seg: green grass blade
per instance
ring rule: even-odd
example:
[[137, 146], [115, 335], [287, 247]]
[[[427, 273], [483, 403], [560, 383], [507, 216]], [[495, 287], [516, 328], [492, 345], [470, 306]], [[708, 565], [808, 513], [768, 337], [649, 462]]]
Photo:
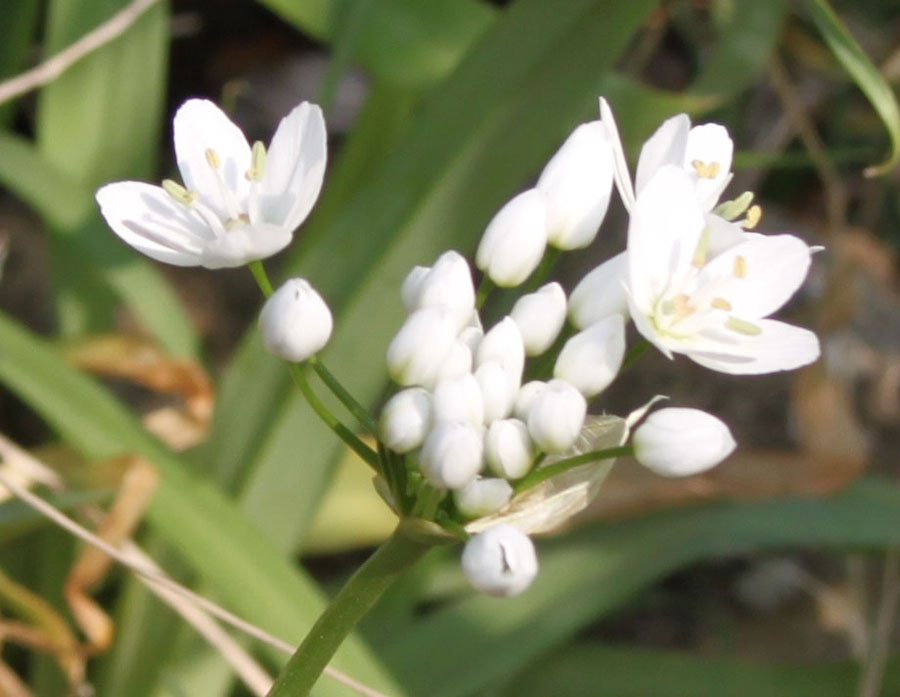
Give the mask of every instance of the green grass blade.
[[881, 176], [892, 170], [900, 159], [900, 108], [893, 90], [850, 33], [826, 0], [809, 0], [808, 5], [811, 17], [837, 60], [848, 73], [868, 99], [884, 124], [889, 136], [891, 147], [889, 155], [881, 164], [868, 167], [865, 171], [866, 176]]
[[[578, 631], [621, 604], [648, 585], [676, 569], [705, 558], [795, 547], [845, 550], [896, 546], [900, 540], [900, 488], [872, 480], [860, 482], [844, 493], [829, 499], [789, 499], [760, 502], [724, 502], [661, 512], [641, 518], [603, 523], [586, 528], [540, 548], [541, 571], [533, 587], [518, 598], [499, 600], [475, 595], [436, 612], [398, 635], [400, 639], [384, 648], [383, 657], [414, 695], [425, 691], [436, 697], [452, 697], [471, 694], [523, 669], [533, 660], [570, 639]], [[443, 660], [422, 660], [422, 656], [441, 656]]]
[[[144, 431], [137, 421], [97, 383], [67, 366], [55, 352], [7, 317], [0, 315], [0, 381], [38, 412], [63, 438], [85, 456], [94, 458], [132, 453], [144, 456], [158, 469], [162, 479], [147, 514], [147, 521], [229, 608], [288, 641], [298, 641], [323, 608], [323, 597], [314, 583], [275, 549], [212, 485], [190, 474], [174, 456]], [[351, 637], [338, 654], [336, 666], [366, 683], [395, 694], [403, 693], [358, 639]], [[322, 682], [322, 695], [343, 694], [332, 681]], [[284, 655], [267, 651], [274, 662], [283, 661]]]
[[[0, 43], [0, 80], [8, 79], [23, 70], [27, 66], [28, 51], [36, 30], [41, 4], [36, 0], [15, 0], [17, 1], [0, 3], [0, 27], [3, 27], [3, 39]], [[16, 108], [15, 101], [0, 105], [0, 128], [8, 126]]]

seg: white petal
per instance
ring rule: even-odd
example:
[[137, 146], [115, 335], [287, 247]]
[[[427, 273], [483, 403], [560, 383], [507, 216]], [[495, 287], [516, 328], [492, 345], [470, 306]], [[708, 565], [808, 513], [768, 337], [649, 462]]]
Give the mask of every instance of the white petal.
[[[232, 207], [226, 202], [229, 197], [245, 207], [249, 186], [246, 174], [251, 164], [250, 148], [241, 130], [213, 102], [202, 99], [192, 99], [185, 102], [178, 110], [174, 118], [173, 127], [174, 143], [178, 167], [186, 188], [199, 194], [203, 202], [208, 206], [224, 221], [233, 217]], [[207, 159], [207, 150], [214, 150], [221, 163], [220, 169], [214, 171]]]
[[630, 212], [634, 206], [635, 194], [622, 143], [617, 127], [613, 113], [606, 99], [600, 96], [599, 100], [601, 120], [607, 131], [613, 151], [614, 179], [618, 190], [626, 209]]
[[514, 287], [523, 282], [539, 264], [544, 253], [547, 240], [547, 228], [546, 223], [547, 209], [546, 194], [538, 189], [530, 189], [516, 196], [504, 205], [487, 225], [476, 254], [476, 265], [488, 275], [494, 283], [502, 287]]
[[642, 148], [639, 158], [636, 172], [635, 187], [638, 196], [660, 168], [668, 164], [673, 164], [683, 167], [684, 154], [690, 129], [690, 120], [686, 114], [679, 114], [665, 121], [645, 143]]
[[111, 228], [121, 239], [140, 252], [158, 261], [180, 266], [200, 266], [204, 245], [213, 237], [213, 233], [199, 217], [186, 206], [176, 201], [160, 187], [140, 182], [126, 181], [105, 185], [99, 189], [95, 196], [104, 217]]
[[627, 252], [622, 252], [601, 264], [585, 276], [574, 288], [569, 299], [568, 315], [572, 323], [579, 329], [584, 329], [607, 316], [614, 314], [620, 314], [627, 317], [629, 312], [626, 288], [628, 269]]
[[[721, 277], [729, 279], [717, 290], [731, 306], [730, 313], [743, 319], [754, 319], [767, 316], [781, 308], [799, 288], [806, 277], [811, 260], [811, 254], [808, 245], [797, 237], [787, 234], [767, 236], [759, 236], [732, 247], [708, 263], [702, 270], [698, 278], [698, 284], [702, 285], [706, 279]], [[744, 272], [743, 277], [736, 277], [733, 270], [739, 262]]]
[[240, 266], [252, 261], [268, 257], [284, 249], [290, 242], [292, 238], [291, 232], [282, 227], [263, 223], [255, 225], [239, 225], [206, 245], [201, 262], [202, 266], [209, 269], [228, 268]]
[[262, 195], [260, 203], [263, 218], [266, 222], [281, 225], [292, 231], [304, 221], [317, 199], [322, 185], [327, 157], [327, 137], [323, 115], [319, 106], [304, 101], [282, 119], [273, 137], [267, 153]]
[[[721, 354], [703, 350], [693, 350], [687, 353], [690, 358], [701, 365], [720, 372], [738, 375], [752, 375], [791, 370], [812, 363], [817, 360], [820, 354], [819, 338], [811, 331], [775, 320], [764, 319], [752, 322], [763, 331], [758, 335], [741, 337], [737, 345], [720, 345], [724, 350]], [[714, 345], [707, 344], [704, 348], [714, 349]]]
[[733, 151], [733, 144], [726, 128], [718, 124], [711, 123], [693, 127], [688, 134], [683, 163], [684, 168], [690, 171], [697, 171], [693, 163], [698, 162], [705, 166], [716, 165], [715, 177], [699, 177], [696, 184], [698, 197], [705, 210], [711, 210], [717, 203], [724, 189], [730, 180]]
[[667, 165], [658, 171], [639, 194], [631, 218], [628, 231], [628, 247], [629, 281], [632, 302], [645, 314], [650, 314], [655, 303], [670, 286], [679, 284], [685, 275], [691, 272], [693, 258], [705, 224], [703, 212], [696, 199], [691, 178], [681, 167]]

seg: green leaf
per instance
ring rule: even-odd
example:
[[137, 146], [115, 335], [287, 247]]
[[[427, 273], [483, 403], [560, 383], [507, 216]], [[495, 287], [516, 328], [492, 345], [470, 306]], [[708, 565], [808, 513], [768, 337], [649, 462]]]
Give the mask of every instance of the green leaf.
[[[372, 75], [389, 83], [416, 88], [424, 86], [448, 74], [473, 43], [491, 24], [496, 12], [486, 3], [469, 0], [443, 0], [439, 2], [422, 2], [418, 0], [380, 0], [372, 3], [361, 26], [353, 56]], [[330, 41], [337, 35], [344, 13], [352, 11], [355, 0], [258, 0], [305, 33], [319, 40]]]
[[868, 167], [864, 173], [869, 177], [885, 175], [892, 170], [900, 159], [900, 108], [893, 90], [838, 17], [826, 0], [810, 0], [808, 4], [811, 16], [833, 54], [838, 61], [850, 75], [868, 99], [884, 123], [891, 143], [891, 151], [887, 159], [881, 164]]
[[[860, 665], [855, 661], [788, 665], [732, 660], [671, 651], [649, 650], [624, 646], [578, 645], [554, 653], [530, 667], [500, 693], [512, 697], [578, 697], [589, 694], [595, 697], [721, 697], [843, 697], [855, 693], [859, 681]], [[880, 697], [895, 697], [900, 694], [900, 661], [896, 658], [889, 663], [883, 683], [885, 689]]]
[[[38, 412], [61, 436], [89, 459], [132, 453], [143, 456], [157, 468], [162, 479], [146, 515], [149, 523], [230, 609], [288, 641], [298, 641], [324, 607], [324, 599], [315, 584], [283, 556], [211, 484], [191, 475], [176, 457], [145, 432], [129, 412], [94, 381], [68, 367], [56, 353], [10, 319], [0, 314], [0, 381]], [[351, 637], [339, 651], [335, 666], [368, 684], [396, 695], [402, 693], [358, 639]], [[322, 695], [343, 694], [332, 681], [322, 681]], [[283, 654], [266, 649], [273, 662], [284, 661]]]
[[[0, 3], [0, 27], [3, 27], [3, 39], [0, 43], [0, 80], [8, 79], [26, 67], [28, 60], [28, 51], [36, 30], [40, 7], [38, 0], [16, 0], [18, 1]], [[0, 105], [0, 127], [8, 127], [16, 107], [14, 101]]]
[[[700, 559], [793, 547], [836, 549], [882, 548], [900, 543], [900, 489], [892, 484], [871, 480], [860, 482], [841, 495], [828, 499], [788, 499], [759, 502], [723, 502], [660, 512], [651, 515], [595, 525], [539, 547], [541, 571], [534, 585], [520, 597], [500, 600], [481, 596], [470, 597], [433, 612], [398, 635], [398, 641], [386, 646], [382, 654], [412, 694], [427, 693], [436, 697], [464, 696], [490, 686], [529, 665], [531, 661], [568, 640], [581, 629], [617, 607], [666, 574]], [[422, 656], [442, 656], [442, 660], [421, 661]]]

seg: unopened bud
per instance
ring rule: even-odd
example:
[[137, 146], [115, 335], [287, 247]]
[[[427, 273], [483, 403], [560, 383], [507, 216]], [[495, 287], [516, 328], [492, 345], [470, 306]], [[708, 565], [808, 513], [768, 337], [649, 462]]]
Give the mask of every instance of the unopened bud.
[[264, 345], [272, 353], [291, 362], [302, 362], [322, 349], [327, 343], [330, 337], [333, 324], [331, 312], [319, 293], [304, 279], [296, 278], [287, 281], [267, 300], [262, 309], [259, 320], [259, 325]]
[[428, 481], [436, 487], [446, 489], [456, 489], [467, 483], [482, 469], [483, 459], [483, 441], [482, 428], [473, 426], [469, 422], [457, 421], [445, 421], [437, 423], [428, 435], [422, 448], [419, 462], [422, 472]]
[[542, 451], [549, 453], [562, 453], [570, 449], [576, 441], [584, 423], [587, 409], [587, 402], [579, 390], [564, 380], [555, 379], [548, 382], [543, 390], [537, 393], [528, 412], [528, 430], [533, 440]]
[[625, 350], [625, 332], [624, 317], [615, 313], [603, 319], [569, 339], [558, 356], [554, 369], [554, 377], [564, 380], [576, 387], [587, 397], [592, 397], [603, 391], [616, 377], [623, 361]]
[[633, 443], [636, 459], [642, 464], [662, 476], [675, 477], [697, 474], [716, 466], [734, 450], [736, 444], [726, 424], [714, 416], [698, 409], [682, 408], [664, 408], [652, 413], [634, 432]]
[[453, 491], [454, 502], [461, 513], [469, 518], [474, 518], [489, 515], [499, 510], [508, 503], [512, 496], [514, 490], [505, 479], [476, 477], [466, 484]]
[[431, 388], [440, 376], [445, 361], [453, 348], [456, 337], [455, 317], [451, 309], [441, 306], [430, 306], [417, 310], [409, 315], [403, 325], [390, 343], [387, 352], [387, 363], [390, 376], [402, 385], [420, 385]]
[[435, 422], [446, 421], [465, 421], [477, 427], [482, 427], [484, 420], [484, 401], [479, 383], [471, 373], [467, 373], [458, 377], [443, 379], [436, 384], [433, 393], [433, 410]]
[[379, 424], [379, 434], [382, 441], [388, 448], [399, 453], [409, 452], [421, 446], [425, 439], [431, 424], [431, 396], [424, 388], [415, 387], [403, 390], [394, 395], [385, 405], [382, 411]]
[[545, 194], [537, 189], [532, 189], [515, 196], [498, 212], [487, 226], [476, 254], [476, 264], [500, 287], [512, 287], [521, 284], [536, 268], [543, 256], [547, 241], [546, 218], [547, 214]]
[[543, 286], [535, 292], [524, 295], [517, 300], [510, 314], [520, 330], [527, 356], [538, 356], [550, 347], [556, 339], [565, 321], [567, 305], [565, 293], [559, 283], [553, 282]]
[[628, 270], [627, 254], [622, 252], [598, 266], [584, 277], [576, 286], [570, 295], [568, 314], [571, 321], [578, 329], [584, 329], [612, 314], [620, 314], [627, 318], [629, 312], [626, 285]]
[[498, 476], [513, 480], [523, 478], [530, 470], [536, 454], [536, 450], [525, 423], [517, 419], [503, 419], [492, 422], [485, 437], [485, 458], [489, 469]]
[[462, 566], [466, 577], [474, 588], [489, 595], [498, 596], [513, 596], [521, 593], [530, 585], [537, 574], [538, 566], [536, 551], [529, 537], [513, 526], [506, 524], [501, 524], [492, 527], [475, 536], [466, 544], [462, 556]]

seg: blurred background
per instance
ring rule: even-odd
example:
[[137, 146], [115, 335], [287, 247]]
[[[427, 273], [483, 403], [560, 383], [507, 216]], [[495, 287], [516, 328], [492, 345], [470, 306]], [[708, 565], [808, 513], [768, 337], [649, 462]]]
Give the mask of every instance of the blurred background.
[[[169, 573], [287, 641], [298, 642], [331, 594], [393, 526], [393, 516], [371, 488], [369, 473], [314, 419], [277, 360], [265, 355], [254, 333], [260, 295], [247, 269], [212, 271], [159, 266], [123, 245], [102, 223], [91, 198], [98, 185], [121, 178], [157, 181], [174, 175], [170, 115], [188, 96], [210, 97], [254, 139], [267, 141], [279, 119], [302, 99], [323, 105], [329, 132], [329, 166], [321, 199], [289, 249], [267, 264], [275, 276], [303, 275], [317, 287], [335, 312], [336, 331], [323, 359], [363, 402], [377, 407], [387, 393], [383, 351], [403, 318], [398, 289], [408, 269], [453, 247], [470, 257], [487, 221], [509, 197], [527, 186], [576, 123], [596, 118], [598, 94], [611, 102], [633, 163], [641, 144], [662, 120], [678, 112], [727, 125], [738, 148], [730, 197], [751, 189], [763, 207], [761, 232], [789, 231], [821, 246], [807, 284], [780, 316], [818, 331], [823, 360], [797, 373], [735, 379], [650, 352], [618, 379], [593, 408], [624, 415], [657, 393], [719, 415], [733, 428], [740, 450], [714, 472], [681, 481], [662, 480], [628, 461], [618, 462], [595, 503], [566, 530], [538, 542], [542, 571], [532, 590], [510, 601], [476, 596], [462, 579], [456, 549], [435, 549], [387, 594], [337, 659], [340, 669], [390, 695], [487, 696], [900, 695], [900, 484], [900, 289], [896, 256], [900, 242], [900, 125], [895, 98], [900, 78], [900, 9], [894, 0], [837, 1], [737, 0], [239, 0], [6, 0], [0, 6], [0, 448], [4, 468], [24, 468], [45, 497], [84, 521], [111, 510], [100, 530], [112, 541], [131, 534]], [[0, 505], [0, 696], [224, 697], [255, 693], [195, 631], [121, 569], [90, 558], [72, 539], [6, 495]], [[626, 214], [616, 200], [595, 244], [560, 258], [554, 273], [567, 289], [625, 244]], [[57, 75], [47, 61], [98, 27], [111, 29], [75, 46], [77, 61]], [[273, 673], [285, 657], [240, 638], [247, 652]], [[315, 694], [350, 695], [350, 689], [323, 678]], [[500, 314], [506, 300], [501, 293], [487, 312]]]

